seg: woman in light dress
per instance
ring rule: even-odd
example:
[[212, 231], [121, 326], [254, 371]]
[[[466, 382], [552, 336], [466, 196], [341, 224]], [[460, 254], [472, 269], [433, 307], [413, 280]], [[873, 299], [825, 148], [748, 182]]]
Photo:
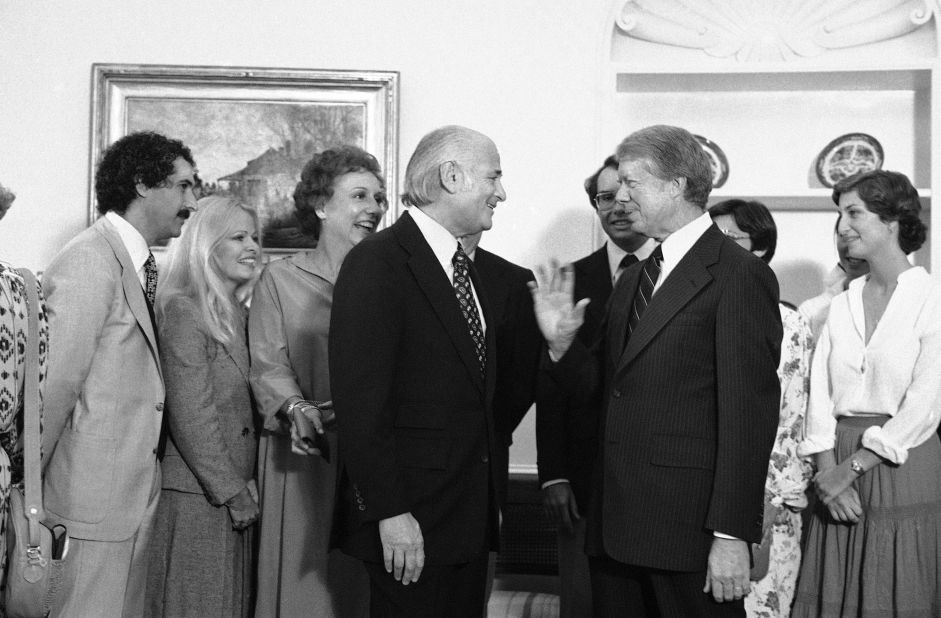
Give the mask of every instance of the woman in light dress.
[[[257, 284], [249, 319], [249, 335], [252, 358], [252, 385], [264, 423], [259, 452], [259, 484], [262, 507], [256, 615], [260, 617], [327, 616], [354, 617], [369, 614], [369, 582], [361, 562], [329, 548], [337, 477], [336, 433], [330, 394], [327, 347], [334, 281], [349, 249], [375, 231], [387, 207], [382, 173], [375, 157], [356, 147], [341, 146], [316, 154], [305, 167], [294, 194], [296, 216], [304, 232], [317, 240], [316, 249], [270, 263]], [[313, 430], [312, 439], [305, 443], [298, 430], [308, 424]]]

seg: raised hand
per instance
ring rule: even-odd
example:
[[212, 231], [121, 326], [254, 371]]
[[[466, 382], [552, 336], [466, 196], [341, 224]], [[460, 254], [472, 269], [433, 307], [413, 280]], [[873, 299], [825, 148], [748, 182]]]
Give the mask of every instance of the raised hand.
[[533, 298], [535, 315], [540, 329], [548, 344], [551, 356], [556, 360], [567, 352], [584, 320], [584, 311], [591, 299], [586, 298], [574, 303], [573, 293], [574, 287], [574, 273], [570, 264], [560, 268], [554, 259], [548, 267], [540, 266], [536, 268], [536, 282], [530, 282], [529, 286]]

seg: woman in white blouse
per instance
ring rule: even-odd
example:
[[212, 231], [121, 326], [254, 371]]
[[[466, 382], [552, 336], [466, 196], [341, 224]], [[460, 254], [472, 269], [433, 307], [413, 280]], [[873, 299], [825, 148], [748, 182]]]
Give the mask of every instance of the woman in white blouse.
[[812, 365], [810, 403], [800, 455], [813, 455], [818, 469], [814, 482], [820, 502], [811, 524], [793, 616], [941, 616], [941, 443], [936, 432], [941, 416], [941, 284], [920, 267], [912, 267], [906, 255], [920, 248], [926, 237], [917, 191], [903, 174], [877, 170], [843, 180], [834, 188], [833, 197], [841, 213], [838, 231], [848, 244], [849, 255], [869, 261], [870, 275], [855, 280], [832, 302], [829, 318], [818, 341]]

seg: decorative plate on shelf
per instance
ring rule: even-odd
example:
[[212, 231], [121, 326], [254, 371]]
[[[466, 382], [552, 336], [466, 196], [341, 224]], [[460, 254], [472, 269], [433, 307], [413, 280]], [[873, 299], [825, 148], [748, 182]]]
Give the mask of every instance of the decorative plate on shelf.
[[839, 137], [833, 140], [821, 151], [816, 160], [816, 174], [821, 183], [830, 189], [841, 180], [858, 173], [881, 169], [884, 158], [883, 148], [876, 138], [864, 133], [851, 133]]
[[718, 188], [724, 185], [728, 178], [729, 174], [729, 166], [726, 156], [720, 147], [709, 139], [699, 135], [694, 135], [709, 158], [712, 167], [713, 177], [713, 188]]

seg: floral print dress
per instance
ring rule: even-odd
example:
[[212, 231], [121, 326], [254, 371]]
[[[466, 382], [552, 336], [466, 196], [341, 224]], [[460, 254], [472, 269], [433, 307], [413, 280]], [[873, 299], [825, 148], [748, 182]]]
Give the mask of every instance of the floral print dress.
[[764, 578], [752, 584], [752, 590], [745, 600], [746, 613], [749, 617], [776, 618], [789, 616], [801, 560], [800, 540], [802, 523], [800, 511], [807, 506], [806, 490], [812, 475], [810, 461], [798, 457], [797, 451], [808, 401], [810, 362], [813, 346], [813, 335], [805, 317], [782, 304], [780, 308], [784, 334], [778, 374], [781, 385], [781, 403], [778, 429], [771, 455], [765, 489], [766, 514], [774, 511], [769, 571]]

